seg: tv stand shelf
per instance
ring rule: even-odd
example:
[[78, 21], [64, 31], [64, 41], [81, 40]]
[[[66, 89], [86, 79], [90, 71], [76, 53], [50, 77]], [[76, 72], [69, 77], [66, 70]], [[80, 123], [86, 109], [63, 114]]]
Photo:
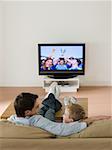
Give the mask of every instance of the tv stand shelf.
[[63, 92], [77, 92], [77, 91], [79, 88], [79, 78], [78, 77], [66, 79], [55, 79], [47, 77], [43, 79], [43, 87], [47, 93], [49, 90], [49, 88], [52, 82], [57, 82], [60, 87], [62, 93]]

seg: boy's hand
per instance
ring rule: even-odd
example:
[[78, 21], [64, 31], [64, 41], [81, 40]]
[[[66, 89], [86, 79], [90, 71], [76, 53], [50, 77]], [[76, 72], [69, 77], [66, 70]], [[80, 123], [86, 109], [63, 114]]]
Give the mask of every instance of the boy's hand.
[[67, 115], [63, 115], [63, 123], [68, 123], [73, 122], [73, 119], [69, 118], [69, 116]]

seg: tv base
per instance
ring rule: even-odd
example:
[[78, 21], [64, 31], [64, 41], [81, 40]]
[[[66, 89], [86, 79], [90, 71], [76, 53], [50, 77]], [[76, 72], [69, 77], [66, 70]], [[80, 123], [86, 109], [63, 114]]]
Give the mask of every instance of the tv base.
[[64, 75], [48, 75], [49, 78], [58, 79], [67, 79], [77, 77], [77, 75], [68, 75], [62, 74]]
[[79, 78], [78, 77], [65, 79], [58, 79], [54, 78], [56, 79], [47, 77], [43, 79], [43, 87], [45, 90], [45, 92], [49, 92], [50, 88], [50, 86], [53, 82], [57, 82], [58, 86], [59, 85], [61, 92], [77, 92], [79, 88]]

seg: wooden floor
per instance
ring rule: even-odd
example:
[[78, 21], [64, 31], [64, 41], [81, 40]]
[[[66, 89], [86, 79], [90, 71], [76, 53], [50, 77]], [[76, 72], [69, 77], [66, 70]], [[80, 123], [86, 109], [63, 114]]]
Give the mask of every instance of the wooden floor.
[[[88, 98], [88, 116], [106, 115], [111, 115], [112, 117], [112, 87], [81, 87], [78, 92], [70, 93], [61, 93], [60, 98], [64, 98], [63, 97], [68, 95], [77, 97], [78, 98]], [[19, 93], [24, 92], [31, 92], [39, 95], [39, 100], [41, 100], [43, 99], [45, 95], [45, 91], [41, 88], [37, 87], [13, 87], [5, 88], [7, 87], [2, 88], [1, 86], [0, 91], [0, 116], [8, 106], [15, 98]]]

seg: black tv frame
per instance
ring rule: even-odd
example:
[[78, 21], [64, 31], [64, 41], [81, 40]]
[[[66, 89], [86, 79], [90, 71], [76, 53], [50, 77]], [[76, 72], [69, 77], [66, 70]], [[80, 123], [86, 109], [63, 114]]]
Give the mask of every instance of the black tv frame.
[[[80, 75], [85, 75], [85, 43], [39, 43], [38, 46], [38, 60], [39, 66], [38, 70], [39, 68], [38, 72], [39, 70], [39, 75], [44, 75], [48, 76], [52, 78], [69, 78], [74, 77]], [[46, 72], [40, 70], [41, 64], [40, 48], [42, 46], [83, 46], [83, 70], [79, 71], [78, 71], [74, 73], [74, 71], [70, 70], [72, 71], [68, 70], [63, 70], [63, 72], [60, 70], [56, 71], [52, 70], [54, 71], [49, 70], [45, 71]]]

